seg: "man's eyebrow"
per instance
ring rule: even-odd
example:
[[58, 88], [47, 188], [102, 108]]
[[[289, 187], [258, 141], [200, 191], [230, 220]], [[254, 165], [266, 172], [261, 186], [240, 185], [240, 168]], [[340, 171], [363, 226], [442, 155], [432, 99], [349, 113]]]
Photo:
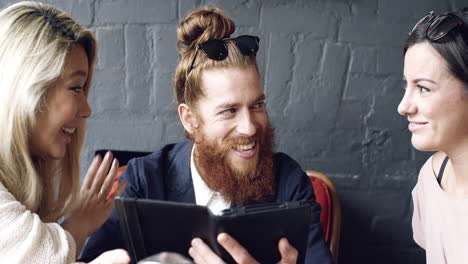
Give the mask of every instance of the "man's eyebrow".
[[216, 109], [221, 109], [234, 108], [239, 106], [241, 104], [237, 103], [224, 103], [222, 104], [217, 106]]
[[[217, 106], [216, 109], [222, 109], [235, 108], [241, 105], [238, 103], [224, 103]], [[259, 96], [254, 100], [254, 103], [258, 103], [258, 102], [266, 99], [265, 94], [263, 94]]]
[[266, 98], [265, 94], [264, 94], [260, 95], [260, 96], [256, 98], [255, 102], [258, 102], [266, 99]]

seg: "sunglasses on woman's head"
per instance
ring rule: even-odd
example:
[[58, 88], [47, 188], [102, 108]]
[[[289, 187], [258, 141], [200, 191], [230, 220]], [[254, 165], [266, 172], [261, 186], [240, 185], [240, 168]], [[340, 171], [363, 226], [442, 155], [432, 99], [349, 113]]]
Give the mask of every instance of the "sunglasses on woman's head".
[[187, 75], [191, 72], [198, 53], [198, 50], [202, 50], [205, 55], [210, 59], [220, 61], [225, 59], [228, 55], [228, 48], [226, 44], [226, 40], [232, 40], [239, 49], [244, 56], [256, 55], [258, 51], [259, 47], [259, 37], [255, 36], [247, 35], [243, 35], [232, 39], [222, 39], [224, 40], [211, 39], [207, 41], [196, 46], [195, 56], [194, 57], [187, 73]]
[[430, 11], [427, 15], [420, 19], [409, 33], [410, 36], [416, 29], [425, 24], [429, 24], [427, 28], [425, 33], [427, 38], [432, 41], [437, 41], [443, 38], [451, 31], [459, 26], [462, 26], [465, 22], [457, 16], [453, 14], [448, 14], [434, 15], [434, 11]]

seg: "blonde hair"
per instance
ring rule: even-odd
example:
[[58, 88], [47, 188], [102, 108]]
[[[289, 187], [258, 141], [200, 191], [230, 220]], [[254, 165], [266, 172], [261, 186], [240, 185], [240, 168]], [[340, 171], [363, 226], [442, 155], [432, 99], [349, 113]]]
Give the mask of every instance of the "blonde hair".
[[20, 2], [0, 11], [0, 64], [2, 68], [0, 75], [0, 182], [28, 209], [39, 214], [41, 218], [53, 221], [65, 214], [75, 202], [79, 188], [79, 158], [84, 137], [84, 127], [80, 128], [73, 136], [71, 143], [67, 147], [64, 158], [56, 161], [42, 158], [32, 158], [29, 145], [31, 129], [34, 127], [37, 113], [46, 106], [45, 97], [50, 84], [61, 76], [68, 55], [73, 45], [82, 45], [88, 57], [89, 67], [88, 79], [84, 89], [87, 97], [89, 93], [96, 53], [96, 42], [93, 33], [77, 24], [69, 15], [51, 6], [36, 2]]
[[[227, 16], [224, 12], [217, 8], [203, 7], [188, 14], [186, 18], [178, 25], [177, 32], [178, 38], [177, 45], [177, 49], [181, 56], [177, 65], [174, 77], [174, 93], [178, 104], [185, 103], [192, 107], [203, 94], [201, 87], [201, 78], [203, 70], [209, 70], [215, 68], [254, 66], [258, 70], [255, 56], [244, 56], [236, 45], [228, 39], [235, 30], [235, 25], [231, 18]], [[209, 59], [202, 51], [196, 49], [196, 46], [211, 39], [225, 40], [228, 50], [228, 55], [224, 60], [218, 61]], [[200, 53], [196, 58], [192, 69], [190, 70], [191, 64], [196, 52]]]

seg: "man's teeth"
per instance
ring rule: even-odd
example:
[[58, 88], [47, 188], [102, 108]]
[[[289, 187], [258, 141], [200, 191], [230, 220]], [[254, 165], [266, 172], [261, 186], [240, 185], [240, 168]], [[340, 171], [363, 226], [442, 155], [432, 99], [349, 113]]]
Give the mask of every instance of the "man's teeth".
[[62, 128], [62, 131], [68, 134], [73, 134], [75, 132], [75, 128]]
[[255, 142], [245, 145], [236, 145], [233, 147], [237, 150], [243, 151], [247, 151], [253, 149], [255, 145]]

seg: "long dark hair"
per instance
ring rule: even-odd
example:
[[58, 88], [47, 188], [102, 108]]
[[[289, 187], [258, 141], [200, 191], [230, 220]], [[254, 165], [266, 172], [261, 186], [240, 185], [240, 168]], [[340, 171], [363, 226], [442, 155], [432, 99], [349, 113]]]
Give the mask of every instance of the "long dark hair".
[[454, 76], [465, 84], [465, 88], [468, 92], [468, 6], [461, 11], [449, 12], [446, 14], [452, 14], [462, 19], [464, 24], [448, 32], [446, 36], [436, 41], [432, 41], [428, 39], [426, 33], [429, 23], [423, 24], [413, 30], [406, 41], [404, 47], [404, 54], [412, 46], [415, 44], [427, 41], [442, 57], [446, 61], [448, 69], [447, 70]]

